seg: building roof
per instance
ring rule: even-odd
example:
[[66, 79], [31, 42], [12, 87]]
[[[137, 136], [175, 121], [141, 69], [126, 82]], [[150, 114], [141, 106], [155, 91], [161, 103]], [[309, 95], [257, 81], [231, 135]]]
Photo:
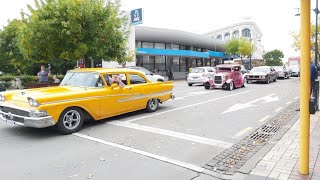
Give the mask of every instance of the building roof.
[[209, 38], [202, 35], [184, 31], [167, 29], [142, 26], [136, 26], [135, 28], [135, 32], [136, 40], [140, 41], [153, 42], [171, 43], [181, 45], [191, 46], [200, 48], [204, 48], [212, 50], [220, 51], [224, 52], [225, 50], [225, 42], [221, 40]]
[[261, 35], [259, 36], [263, 36], [262, 32], [258, 25], [253, 21], [241, 21], [243, 22], [239, 22], [225, 26], [216, 29], [203, 34], [203, 35], [207, 36], [215, 33], [218, 32], [234, 28], [235, 27], [242, 25], [252, 25], [254, 26], [256, 31]]

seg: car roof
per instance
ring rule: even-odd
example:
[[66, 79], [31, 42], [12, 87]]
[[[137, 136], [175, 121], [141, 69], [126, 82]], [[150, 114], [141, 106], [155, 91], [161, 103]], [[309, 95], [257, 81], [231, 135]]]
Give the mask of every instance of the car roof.
[[72, 72], [96, 72], [101, 74], [110, 73], [120, 73], [118, 74], [130, 72], [141, 73], [141, 71], [133, 69], [125, 68], [81, 68], [79, 69], [74, 69], [69, 71]]
[[235, 67], [239, 67], [242, 65], [228, 64], [223, 64], [215, 66], [219, 68], [220, 67], [225, 67], [230, 68]]

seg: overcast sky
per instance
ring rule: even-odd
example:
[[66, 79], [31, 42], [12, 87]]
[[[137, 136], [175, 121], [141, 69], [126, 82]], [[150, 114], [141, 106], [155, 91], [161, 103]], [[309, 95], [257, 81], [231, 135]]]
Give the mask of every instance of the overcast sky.
[[[189, 0], [122, 0], [122, 7], [125, 11], [137, 8], [144, 8], [144, 22], [143, 26], [157, 27], [182, 30], [197, 33], [202, 33], [214, 30], [218, 26], [230, 24], [240, 18], [249, 16], [254, 18], [257, 24], [260, 28], [263, 34], [262, 42], [266, 51], [275, 49], [279, 49], [283, 51], [285, 55], [284, 61], [291, 56], [296, 56], [300, 55], [291, 48], [292, 39], [289, 33], [293, 31], [298, 32], [299, 30], [300, 18], [295, 16], [300, 0], [195, 0], [197, 1]], [[33, 0], [2, 0], [0, 3], [0, 26], [6, 25], [8, 19], [20, 18], [20, 13], [21, 9], [26, 9], [27, 4], [33, 3]], [[310, 11], [313, 23], [315, 18], [315, 13]], [[314, 3], [311, 7], [314, 8]]]

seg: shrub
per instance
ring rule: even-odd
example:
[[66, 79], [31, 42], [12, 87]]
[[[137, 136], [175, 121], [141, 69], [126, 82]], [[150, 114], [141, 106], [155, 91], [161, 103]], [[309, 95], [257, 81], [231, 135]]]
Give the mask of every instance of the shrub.
[[19, 76], [20, 80], [21, 80], [21, 84], [22, 86], [26, 86], [28, 84], [37, 84], [39, 79], [37, 76], [23, 75], [24, 76]]

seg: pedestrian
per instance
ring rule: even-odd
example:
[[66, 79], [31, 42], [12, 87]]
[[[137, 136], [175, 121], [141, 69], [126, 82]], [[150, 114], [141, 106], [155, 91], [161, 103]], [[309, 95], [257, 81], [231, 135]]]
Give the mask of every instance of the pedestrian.
[[57, 78], [56, 75], [52, 75], [54, 76], [52, 77], [54, 81], [54, 83], [60, 83], [61, 82], [60, 79]]
[[311, 62], [310, 67], [311, 78], [311, 82], [310, 87], [311, 85], [310, 90], [310, 96], [313, 94], [314, 86], [316, 78], [317, 80], [318, 74], [318, 69], [314, 62]]
[[39, 82], [40, 84], [44, 84], [48, 83], [48, 77], [50, 73], [50, 71], [49, 71], [45, 68], [46, 67], [42, 65], [40, 70], [37, 74], [37, 75], [39, 78]]

